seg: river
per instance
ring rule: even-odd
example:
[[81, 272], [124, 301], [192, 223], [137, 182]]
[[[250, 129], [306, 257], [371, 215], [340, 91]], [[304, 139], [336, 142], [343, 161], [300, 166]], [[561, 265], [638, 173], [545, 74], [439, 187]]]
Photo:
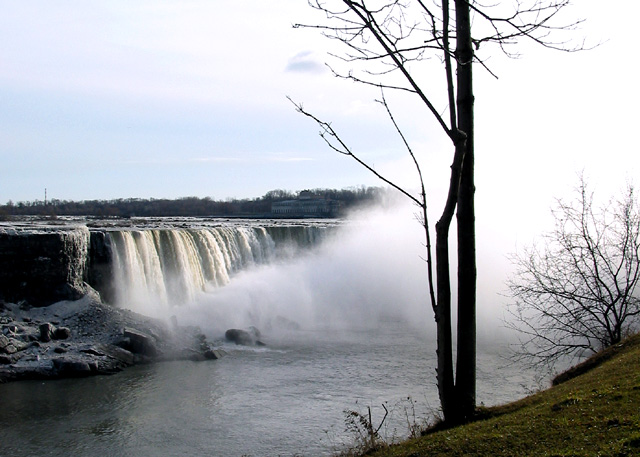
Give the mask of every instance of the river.
[[[133, 457], [170, 456], [308, 456], [329, 455], [354, 441], [354, 436], [344, 430], [345, 409], [364, 413], [370, 405], [375, 425], [384, 417], [383, 403], [391, 413], [380, 430], [387, 439], [407, 436], [407, 416], [410, 424], [432, 418], [438, 406], [435, 384], [435, 353], [431, 338], [400, 322], [390, 322], [380, 329], [348, 332], [299, 332], [277, 340], [269, 340], [266, 348], [241, 348], [226, 346], [228, 355], [220, 360], [200, 363], [183, 361], [136, 367], [112, 376], [41, 382], [32, 381], [0, 385], [0, 454], [39, 456], [129, 456]], [[479, 400], [488, 404], [507, 402], [525, 394], [520, 383], [526, 379], [521, 370], [506, 367], [501, 355], [504, 348], [497, 344], [481, 347], [478, 393]]]

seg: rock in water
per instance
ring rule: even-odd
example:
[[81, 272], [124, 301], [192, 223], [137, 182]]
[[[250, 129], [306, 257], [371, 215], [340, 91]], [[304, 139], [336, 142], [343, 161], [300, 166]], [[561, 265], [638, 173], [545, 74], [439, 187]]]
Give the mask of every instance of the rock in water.
[[250, 327], [249, 330], [235, 329], [230, 329], [225, 332], [225, 339], [238, 345], [253, 346], [266, 346], [263, 342], [258, 339], [260, 337], [260, 333], [258, 329], [254, 327]]

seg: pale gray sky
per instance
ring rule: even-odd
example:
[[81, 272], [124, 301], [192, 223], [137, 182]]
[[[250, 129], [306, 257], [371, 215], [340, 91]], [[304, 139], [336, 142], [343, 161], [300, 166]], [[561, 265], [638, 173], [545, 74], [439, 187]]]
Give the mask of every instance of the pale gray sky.
[[[304, 0], [251, 1], [247, 0], [102, 0], [88, 1], [0, 0], [0, 202], [43, 199], [45, 186], [51, 198], [80, 200], [93, 198], [209, 196], [216, 199], [254, 197], [276, 188], [342, 187], [378, 183], [355, 164], [325, 148], [314, 124], [294, 111], [287, 94], [334, 125], [378, 169], [410, 181], [415, 177], [403, 150], [383, 112], [373, 102], [378, 93], [333, 78], [324, 66], [331, 43], [312, 30], [294, 30], [291, 24], [321, 20]], [[572, 15], [588, 19], [576, 36], [606, 43], [592, 51], [571, 55], [524, 45], [520, 60], [508, 60], [497, 53], [488, 61], [501, 79], [494, 79], [476, 67], [478, 206], [521, 214], [523, 207], [548, 208], [551, 196], [565, 191], [575, 180], [575, 173], [583, 169], [596, 181], [632, 178], [639, 166], [634, 140], [638, 94], [632, 88], [632, 46], [638, 7], [633, 1], [621, 7], [593, 0], [584, 0], [573, 6]], [[392, 100], [417, 153], [424, 157], [434, 189], [440, 189], [447, 178], [451, 149], [422, 106], [412, 106], [408, 100]]]

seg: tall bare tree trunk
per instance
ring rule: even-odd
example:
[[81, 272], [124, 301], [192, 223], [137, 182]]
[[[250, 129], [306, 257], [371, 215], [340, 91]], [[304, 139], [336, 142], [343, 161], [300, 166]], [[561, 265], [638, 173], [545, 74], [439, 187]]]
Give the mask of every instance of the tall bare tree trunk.
[[457, 99], [458, 127], [466, 136], [464, 145], [465, 149], [457, 208], [458, 266], [458, 312], [456, 390], [458, 420], [464, 421], [472, 416], [475, 410], [476, 390], [476, 274], [475, 221], [474, 196], [475, 192], [474, 175], [474, 100], [472, 78], [472, 64], [474, 55], [471, 36], [470, 10], [468, 0], [455, 0], [456, 20]]
[[463, 161], [465, 156], [466, 146], [464, 135], [456, 135], [455, 152], [451, 170], [448, 195], [443, 213], [436, 225], [436, 265], [437, 299], [434, 308], [437, 331], [437, 372], [438, 390], [444, 418], [447, 423], [456, 423], [461, 421], [462, 417], [455, 384], [453, 365], [450, 270], [449, 259], [449, 231], [459, 197]]
[[[434, 308], [437, 331], [437, 382], [440, 401], [445, 421], [450, 422], [456, 415], [457, 410], [453, 366], [452, 326], [451, 313], [451, 294], [448, 237], [454, 209], [453, 205], [449, 211], [445, 210], [443, 215], [436, 225], [436, 260], [437, 304]], [[454, 160], [449, 193], [456, 192], [459, 185], [459, 167], [456, 171]], [[455, 194], [452, 199], [455, 203]]]

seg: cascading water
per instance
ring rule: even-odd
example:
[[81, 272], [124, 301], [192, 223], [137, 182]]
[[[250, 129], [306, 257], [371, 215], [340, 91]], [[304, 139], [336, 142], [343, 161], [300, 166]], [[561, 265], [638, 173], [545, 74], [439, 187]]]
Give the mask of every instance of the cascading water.
[[305, 225], [275, 226], [227, 226], [192, 228], [168, 228], [110, 231], [107, 235], [112, 246], [113, 280], [115, 288], [115, 301], [120, 306], [148, 311], [150, 306], [155, 309], [192, 302], [199, 293], [228, 284], [234, 273], [255, 265], [266, 264], [284, 255], [289, 255], [298, 248], [312, 246], [321, 240], [328, 227]]

